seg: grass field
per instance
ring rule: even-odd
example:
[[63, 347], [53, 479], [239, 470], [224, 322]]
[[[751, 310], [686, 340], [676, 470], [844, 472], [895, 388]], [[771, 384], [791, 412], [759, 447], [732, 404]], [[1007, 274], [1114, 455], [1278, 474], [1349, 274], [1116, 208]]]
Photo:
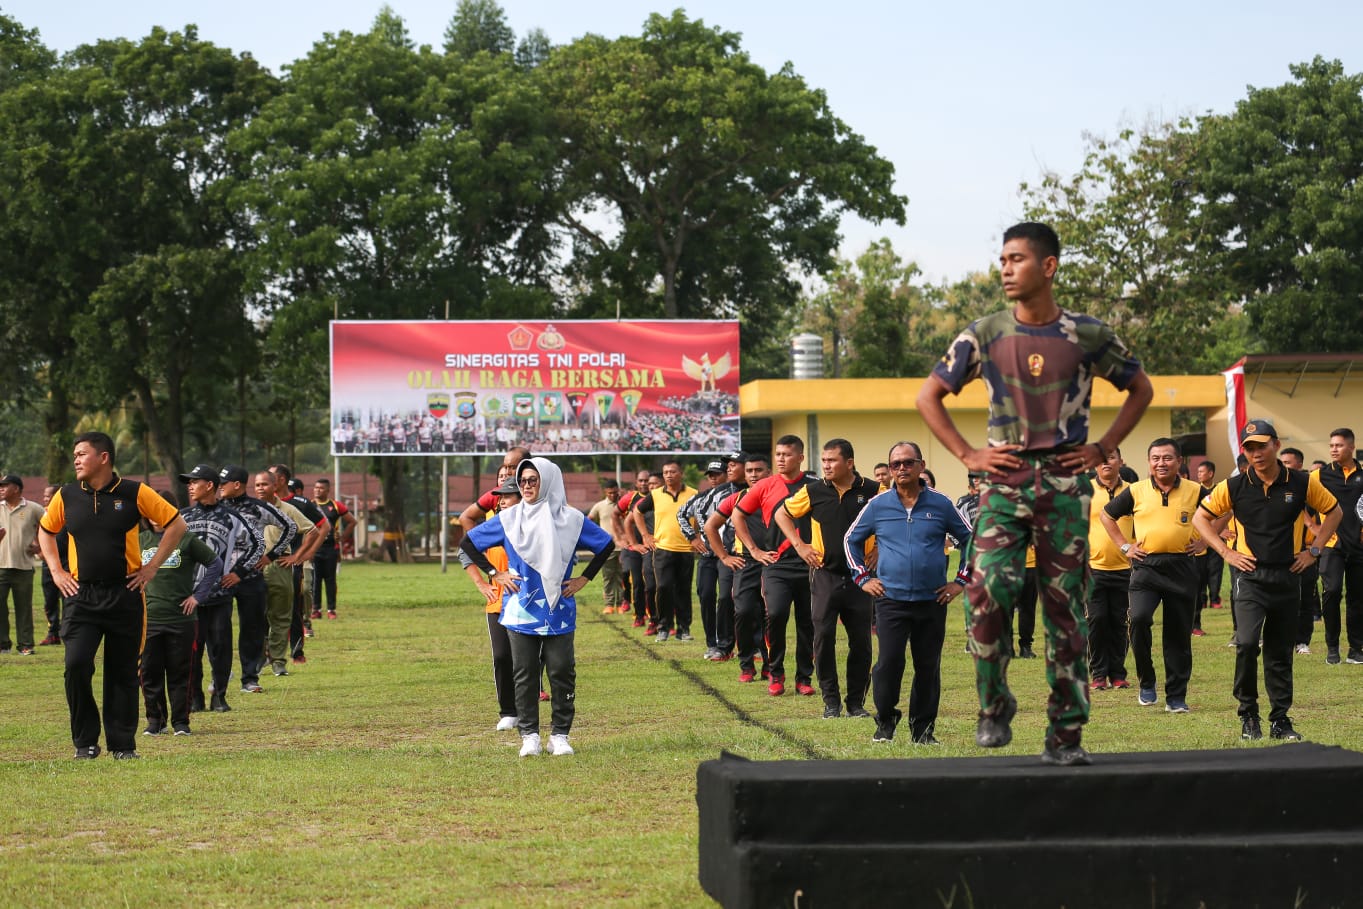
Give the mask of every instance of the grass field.
[[[737, 664], [701, 661], [704, 642], [656, 644], [642, 638], [627, 616], [601, 616], [599, 583], [585, 590], [577, 642], [578, 704], [573, 757], [518, 759], [516, 732], [498, 733], [484, 616], [468, 580], [456, 570], [442, 577], [436, 565], [344, 565], [340, 621], [319, 621], [306, 663], [253, 697], [229, 691], [232, 713], [195, 715], [192, 737], [139, 737], [140, 762], [72, 761], [59, 648], [43, 647], [35, 657], [0, 656], [0, 904], [34, 906], [89, 904], [240, 906], [245, 905], [712, 906], [697, 882], [696, 767], [725, 749], [758, 760], [870, 758], [974, 755], [975, 693], [956, 601], [945, 649], [939, 749], [914, 748], [903, 734], [891, 746], [871, 744], [872, 720], [822, 720], [819, 698], [769, 697], [762, 686], [737, 684]], [[1085, 743], [1092, 752], [1285, 746], [1240, 744], [1232, 688], [1229, 610], [1205, 612], [1206, 637], [1194, 639], [1194, 672], [1186, 715], [1137, 706], [1135, 690], [1097, 692]], [[1308, 740], [1358, 748], [1363, 742], [1358, 693], [1363, 667], [1325, 665], [1318, 624], [1315, 655], [1297, 658], [1295, 722]], [[1044, 725], [1044, 663], [1015, 660], [1010, 675], [1021, 704], [1010, 754], [1039, 753]]]

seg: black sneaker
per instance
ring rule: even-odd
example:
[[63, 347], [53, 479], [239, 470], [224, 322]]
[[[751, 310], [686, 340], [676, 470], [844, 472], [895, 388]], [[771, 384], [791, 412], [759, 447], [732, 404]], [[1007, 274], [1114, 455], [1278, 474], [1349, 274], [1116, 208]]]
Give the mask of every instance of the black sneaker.
[[1017, 656], [1022, 659], [1033, 659], [1037, 658], [1035, 653], [1031, 646], [1021, 646], [1018, 651]]
[[1052, 746], [1047, 744], [1042, 755], [1043, 763], [1059, 766], [1086, 766], [1092, 763], [1091, 756], [1079, 744]]
[[1363, 650], [1349, 648], [1345, 661], [1346, 663], [1356, 665], [1363, 665]]
[[888, 724], [883, 724], [878, 722], [877, 727], [872, 739], [872, 743], [888, 743], [893, 741], [896, 726]]
[[1242, 718], [1241, 739], [1248, 741], [1256, 741], [1262, 739], [1262, 732], [1260, 718], [1256, 715], [1249, 715]]
[[96, 759], [101, 753], [101, 747], [97, 744], [92, 746], [77, 747], [73, 756], [76, 759]]
[[1338, 647], [1328, 647], [1325, 662], [1329, 665], [1338, 665], [1341, 661], [1340, 655]]
[[868, 718], [872, 715], [862, 706], [858, 706], [856, 707], [849, 707], [846, 712], [846, 716], [849, 718]]
[[164, 735], [166, 731], [164, 725], [159, 721], [148, 721], [148, 724], [142, 735], [155, 736]]
[[976, 737], [978, 747], [991, 748], [1004, 747], [1011, 742], [1012, 734], [1010, 724], [1017, 711], [1017, 704], [1016, 699], [1010, 698], [1001, 711], [993, 716], [981, 716], [978, 722]]
[[841, 707], [837, 704], [826, 705], [822, 715], [824, 719], [839, 718], [842, 712]]
[[214, 712], [227, 712], [231, 710], [230, 706], [226, 703], [225, 695], [215, 692], [211, 698], [211, 710]]
[[927, 746], [940, 746], [941, 743], [935, 738], [931, 730], [924, 732], [913, 738], [913, 744]]
[[1303, 740], [1303, 736], [1294, 729], [1290, 719], [1284, 718], [1285, 719], [1270, 722], [1270, 738], [1277, 740], [1294, 742]]
[[206, 708], [205, 701], [201, 693], [192, 698], [190, 708], [190, 712], [204, 712]]
[[142, 757], [134, 750], [126, 750], [122, 751], [112, 751], [112, 757], [116, 760], [132, 760], [139, 759]]
[[174, 736], [186, 736], [191, 734], [190, 726], [186, 725], [174, 726]]

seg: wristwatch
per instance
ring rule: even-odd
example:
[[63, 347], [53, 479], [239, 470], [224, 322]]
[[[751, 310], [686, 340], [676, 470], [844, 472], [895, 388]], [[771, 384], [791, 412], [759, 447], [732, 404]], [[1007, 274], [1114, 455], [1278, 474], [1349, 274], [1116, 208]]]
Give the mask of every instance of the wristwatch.
[[1321, 548], [1316, 546], [1312, 546], [1309, 548], [1309, 552], [1312, 557], [1318, 560], [1321, 556], [1322, 552]]
[[1132, 542], [1128, 542], [1123, 544], [1120, 548], [1120, 552], [1124, 555], [1128, 554], [1129, 550], [1135, 545]]

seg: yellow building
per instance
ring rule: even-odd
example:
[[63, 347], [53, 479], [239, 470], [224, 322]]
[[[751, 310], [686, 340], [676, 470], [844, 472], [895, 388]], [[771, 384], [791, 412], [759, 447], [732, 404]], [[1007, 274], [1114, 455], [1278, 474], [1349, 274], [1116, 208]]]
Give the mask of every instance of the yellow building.
[[[757, 380], [740, 388], [740, 411], [745, 418], [766, 418], [772, 421], [772, 439], [788, 434], [800, 436], [806, 443], [806, 469], [819, 472], [819, 448], [831, 438], [846, 438], [854, 445], [858, 470], [868, 476], [874, 464], [886, 460], [891, 445], [902, 440], [917, 442], [941, 489], [954, 497], [966, 489], [966, 468], [929, 433], [914, 404], [925, 379], [796, 379], [788, 380]], [[1223, 415], [1218, 437], [1209, 426], [1209, 445], [1219, 443], [1221, 447], [1208, 452], [1213, 461], [1226, 456], [1225, 412], [1226, 404], [1224, 379], [1219, 376], [1153, 376], [1154, 398], [1144, 417], [1122, 446], [1123, 455], [1138, 473], [1145, 474], [1146, 448], [1152, 440], [1171, 434], [1171, 413], [1176, 410], [1201, 410], [1209, 416], [1218, 411]], [[947, 408], [964, 436], [975, 445], [985, 444], [988, 402], [983, 382], [973, 382], [958, 396], [946, 398]], [[1091, 437], [1098, 438], [1111, 424], [1125, 396], [1103, 380], [1093, 382]]]

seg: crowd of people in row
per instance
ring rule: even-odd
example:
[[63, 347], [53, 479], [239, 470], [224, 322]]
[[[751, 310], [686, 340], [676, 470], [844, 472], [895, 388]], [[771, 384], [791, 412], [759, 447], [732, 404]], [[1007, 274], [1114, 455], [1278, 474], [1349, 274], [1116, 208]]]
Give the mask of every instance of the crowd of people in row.
[[[42, 506], [24, 500], [18, 476], [0, 477], [0, 547], [4, 592], [14, 594], [19, 655], [33, 654], [33, 575], [40, 572], [48, 635], [36, 645], [64, 646], [65, 687], [76, 759], [97, 758], [102, 723], [105, 744], [116, 759], [135, 758], [140, 699], [146, 716], [145, 735], [189, 735], [193, 712], [228, 712], [228, 686], [233, 670], [233, 604], [237, 612], [236, 654], [242, 695], [260, 694], [263, 671], [287, 677], [290, 665], [306, 663], [305, 646], [314, 619], [337, 619], [337, 573], [341, 540], [356, 523], [344, 504], [332, 498], [329, 479], [318, 478], [310, 500], [288, 466], [279, 464], [251, 475], [243, 467], [198, 465], [182, 476], [191, 505], [181, 510], [171, 495], [117, 474], [113, 441], [103, 432], [78, 435], [74, 447], [75, 482], [46, 489]], [[96, 703], [92, 688], [96, 653], [103, 646], [103, 703]], [[0, 633], [0, 651], [11, 650], [7, 605]], [[206, 692], [203, 660], [205, 654], [209, 664]]]

